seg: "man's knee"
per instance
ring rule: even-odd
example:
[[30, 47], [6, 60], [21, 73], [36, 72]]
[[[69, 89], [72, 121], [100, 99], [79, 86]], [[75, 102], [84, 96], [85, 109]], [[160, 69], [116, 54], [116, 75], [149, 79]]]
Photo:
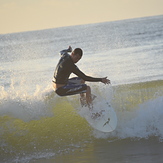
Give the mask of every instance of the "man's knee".
[[81, 83], [84, 84], [86, 82], [82, 79], [81, 78]]

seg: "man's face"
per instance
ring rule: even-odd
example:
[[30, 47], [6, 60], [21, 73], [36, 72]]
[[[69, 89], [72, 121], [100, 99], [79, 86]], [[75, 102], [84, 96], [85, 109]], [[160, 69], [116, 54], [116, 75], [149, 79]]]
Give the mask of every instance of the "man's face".
[[77, 63], [81, 58], [82, 57], [78, 54], [74, 54], [76, 55], [72, 54], [71, 57], [74, 63]]

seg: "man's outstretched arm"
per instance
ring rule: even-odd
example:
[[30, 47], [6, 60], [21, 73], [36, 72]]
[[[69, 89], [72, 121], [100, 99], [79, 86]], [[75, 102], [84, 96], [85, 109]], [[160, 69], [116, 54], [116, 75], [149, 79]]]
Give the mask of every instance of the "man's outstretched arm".
[[101, 82], [105, 84], [110, 84], [110, 80], [108, 79], [106, 78], [108, 77], [101, 78], [97, 78], [85, 75], [83, 72], [78, 69], [78, 67], [76, 67], [73, 72], [75, 74], [79, 77], [83, 79], [84, 81], [97, 82]]

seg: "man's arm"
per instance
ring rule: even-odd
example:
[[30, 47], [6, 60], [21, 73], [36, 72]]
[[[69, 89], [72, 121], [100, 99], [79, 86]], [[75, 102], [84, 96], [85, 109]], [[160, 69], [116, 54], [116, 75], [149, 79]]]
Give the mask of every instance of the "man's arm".
[[76, 67], [73, 72], [75, 74], [79, 77], [83, 79], [85, 81], [95, 82], [99, 82], [102, 81], [102, 78], [94, 78], [86, 75], [81, 71], [79, 70], [77, 66]]
[[65, 53], [72, 52], [72, 49], [70, 45], [69, 48], [64, 50], [60, 51], [60, 55], [63, 56]]
[[76, 67], [73, 72], [75, 74], [79, 77], [83, 79], [84, 81], [97, 82], [101, 82], [105, 84], [109, 84], [110, 82], [111, 81], [106, 78], [108, 77], [102, 78], [96, 78], [89, 76], [85, 75], [82, 71], [79, 70], [77, 66]]

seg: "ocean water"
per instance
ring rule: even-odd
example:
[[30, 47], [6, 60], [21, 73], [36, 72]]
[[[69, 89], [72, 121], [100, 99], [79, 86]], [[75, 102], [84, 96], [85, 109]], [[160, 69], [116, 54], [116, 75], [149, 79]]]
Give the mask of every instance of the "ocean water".
[[[36, 162], [43, 163], [87, 163], [137, 163], [146, 162], [151, 163], [155, 162], [159, 163], [163, 163], [163, 60], [163, 16], [156, 16], [154, 17], [149, 17], [94, 24], [66, 27], [50, 29], [39, 31], [5, 34], [0, 36], [0, 143], [0, 162], [5, 163], [32, 163]], [[68, 48], [69, 44], [74, 48], [79, 47], [83, 49], [84, 55], [77, 65], [85, 74], [97, 77], [103, 77], [107, 76], [111, 81], [111, 85], [104, 85], [101, 83], [86, 83], [92, 87], [92, 93], [108, 101], [112, 106], [117, 114], [118, 122], [117, 128], [112, 133], [103, 133], [95, 130], [89, 126], [85, 119], [78, 114], [80, 107], [78, 95], [66, 97], [58, 97], [52, 89], [52, 79], [55, 67], [59, 59], [59, 51]]]

